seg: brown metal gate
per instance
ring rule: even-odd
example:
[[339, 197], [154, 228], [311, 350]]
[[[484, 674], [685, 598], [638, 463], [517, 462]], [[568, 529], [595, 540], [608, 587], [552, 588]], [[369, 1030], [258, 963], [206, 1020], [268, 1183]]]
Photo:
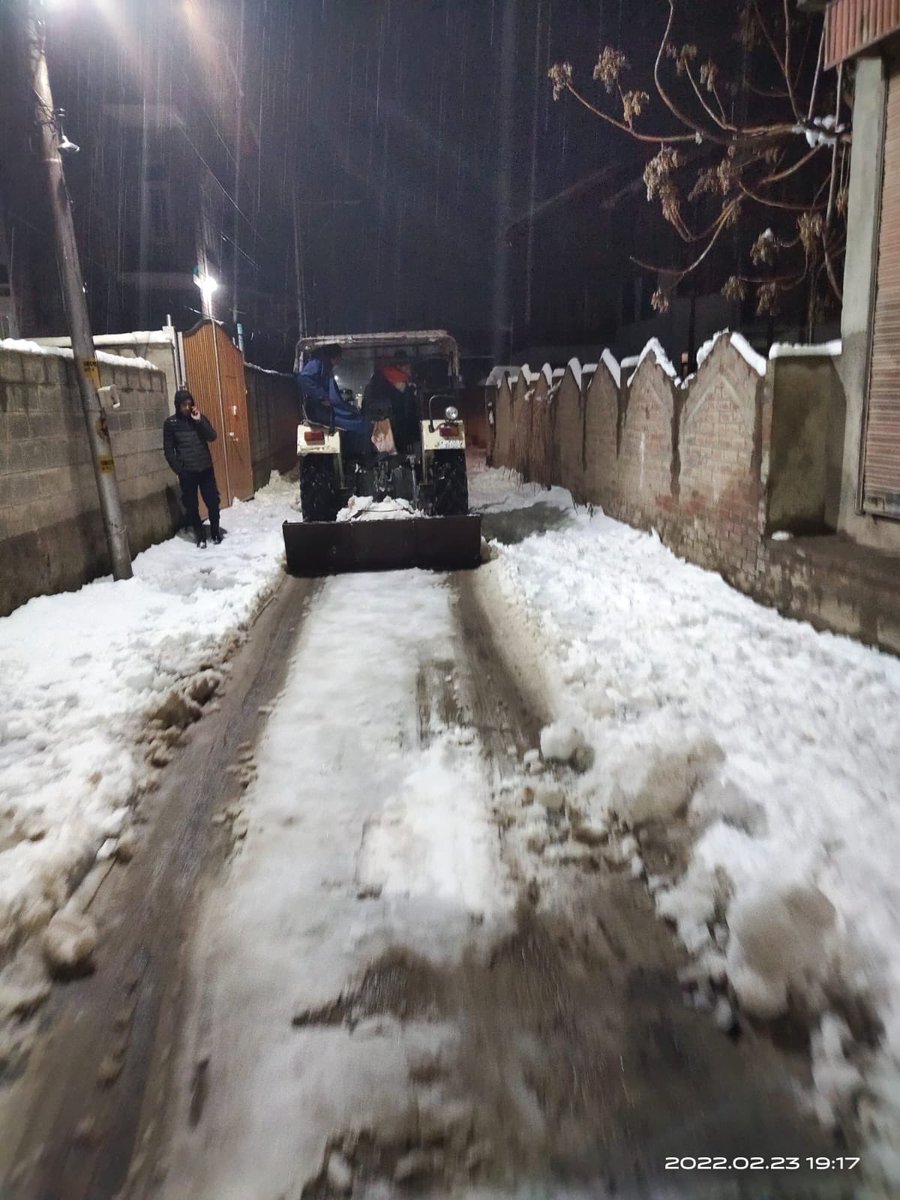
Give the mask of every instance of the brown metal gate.
[[210, 448], [223, 508], [230, 506], [234, 499], [249, 499], [253, 494], [253, 480], [243, 356], [220, 326], [206, 319], [183, 338], [184, 356], [187, 384], [204, 415], [208, 417], [219, 435]]
[[867, 512], [900, 518], [900, 70], [890, 76], [886, 120], [884, 169], [875, 309], [863, 465], [863, 509]]

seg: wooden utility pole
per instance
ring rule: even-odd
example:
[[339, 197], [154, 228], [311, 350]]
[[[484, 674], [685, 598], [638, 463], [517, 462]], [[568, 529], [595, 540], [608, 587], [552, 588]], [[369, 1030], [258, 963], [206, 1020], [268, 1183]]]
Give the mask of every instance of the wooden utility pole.
[[28, 0], [25, 31], [29, 81], [33, 91], [41, 159], [45, 170], [53, 222], [57, 257], [78, 385], [99, 496], [100, 507], [114, 580], [130, 579], [133, 573], [127, 530], [116, 475], [109, 430], [99, 394], [100, 378], [93, 342], [73, 221], [60, 152], [59, 124], [53, 102], [45, 53], [45, 27], [36, 9], [37, 0]]

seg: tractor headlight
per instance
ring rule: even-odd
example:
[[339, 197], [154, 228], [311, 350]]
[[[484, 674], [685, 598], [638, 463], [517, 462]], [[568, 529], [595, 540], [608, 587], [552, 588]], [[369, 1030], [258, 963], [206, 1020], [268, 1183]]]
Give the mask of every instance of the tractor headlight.
[[453, 406], [448, 406], [445, 410], [445, 418], [448, 420], [453, 421], [457, 420], [459, 416], [459, 412], [457, 408]]

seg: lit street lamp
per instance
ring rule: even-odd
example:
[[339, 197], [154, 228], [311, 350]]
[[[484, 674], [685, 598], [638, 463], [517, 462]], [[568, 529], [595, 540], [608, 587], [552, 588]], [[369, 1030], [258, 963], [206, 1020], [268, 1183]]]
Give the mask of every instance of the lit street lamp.
[[53, 103], [45, 54], [45, 30], [41, 15], [44, 5], [38, 0], [27, 0], [25, 31], [28, 75], [35, 101], [35, 122], [38, 131], [40, 156], [46, 173], [57, 255], [77, 379], [99, 497], [99, 502], [114, 580], [130, 579], [133, 575], [127, 528], [117, 481], [109, 431], [99, 392], [100, 377], [89, 320], [86, 298], [68, 192], [64, 175], [61, 151], [76, 151], [77, 147], [62, 134], [59, 113]]
[[199, 267], [194, 270], [193, 278], [195, 285], [200, 289], [204, 316], [212, 317], [212, 298], [219, 285], [217, 280], [212, 276], [202, 272]]

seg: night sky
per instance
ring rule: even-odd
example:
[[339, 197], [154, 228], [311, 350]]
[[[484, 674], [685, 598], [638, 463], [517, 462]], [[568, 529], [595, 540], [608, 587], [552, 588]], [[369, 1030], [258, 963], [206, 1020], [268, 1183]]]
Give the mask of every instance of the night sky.
[[[260, 289], [284, 296], [286, 313], [295, 312], [294, 205], [303, 247], [308, 332], [446, 326], [484, 351], [491, 348], [493, 327], [505, 322], [503, 248], [516, 240], [497, 232], [526, 216], [530, 208], [609, 160], [616, 143], [593, 118], [570, 103], [554, 104], [546, 69], [559, 58], [571, 58], [588, 77], [600, 43], [633, 33], [634, 1], [614, 0], [245, 0], [244, 86], [260, 136], [258, 151], [238, 182], [225, 178], [230, 194], [238, 187], [242, 210], [252, 192], [258, 215], [236, 228], [241, 254], [254, 262]], [[117, 70], [141, 76], [146, 101], [160, 100], [144, 42], [184, 36], [183, 11], [226, 12], [233, 28], [241, 10], [240, 0], [168, 0], [151, 11], [134, 0], [55, 0], [60, 10], [51, 14], [48, 52], [58, 101], [68, 110], [67, 128], [83, 150], [68, 166], [75, 205], [92, 204], [91, 162], [99, 152], [80, 112], [90, 79], [124, 54]], [[647, 7], [663, 20], [666, 7], [655, 0], [639, 0]], [[191, 81], [202, 102], [202, 80]]]
[[[129, 238], [129, 218], [113, 220], [115, 206], [140, 179], [118, 174], [115, 125], [93, 124], [114, 103], [167, 103], [191, 112], [191, 137], [214, 166], [228, 219], [223, 224], [220, 273], [233, 279], [234, 243], [243, 278], [238, 312], [253, 337], [265, 322], [291, 346], [299, 324], [295, 229], [301, 246], [306, 333], [336, 333], [446, 326], [474, 353], [504, 356], [512, 342], [605, 337], [630, 267], [618, 231], [641, 207], [642, 152], [628, 137], [610, 130], [568, 96], [554, 103], [547, 68], [568, 59], [584, 92], [605, 103], [590, 73], [604, 43], [624, 48], [636, 69], [629, 85], [652, 91], [652, 62], [669, 13], [665, 0], [205, 0], [53, 0], [48, 22], [48, 54], [57, 102], [67, 109], [66, 131], [83, 149], [66, 163], [77, 219], [95, 207], [108, 209], [110, 221], [85, 222], [94, 240], [83, 245], [93, 294], [116, 286], [115, 241]], [[721, 0], [690, 0], [672, 37], [734, 55], [734, 22], [721, 20]], [[597, 221], [603, 188], [620, 189], [630, 181], [638, 184], [629, 213]], [[245, 153], [233, 155], [237, 85], [227, 60], [241, 61]], [[654, 133], [674, 128], [657, 101], [650, 111]], [[220, 316], [227, 317], [234, 306], [228, 283], [219, 294]], [[529, 326], [522, 292], [532, 288], [539, 297]], [[672, 242], [656, 211], [642, 222], [656, 222]], [[534, 250], [532, 274], [522, 271]]]
[[[446, 325], [459, 330], [486, 330], [492, 324], [499, 224], [522, 216], [531, 205], [602, 163], [610, 141], [588, 116], [553, 102], [545, 71], [557, 57], [586, 49], [589, 61], [595, 55], [605, 26], [616, 25], [622, 4], [483, 0], [383, 0], [379, 3], [329, 0], [291, 8], [288, 37], [272, 65], [274, 77], [288, 79], [294, 107], [283, 138], [301, 145], [297, 189], [301, 202], [307, 254], [310, 322], [321, 330]], [[280, 137], [265, 141], [275, 160]], [[504, 199], [504, 177], [509, 179], [509, 200]], [[504, 70], [512, 82], [505, 95]]]

